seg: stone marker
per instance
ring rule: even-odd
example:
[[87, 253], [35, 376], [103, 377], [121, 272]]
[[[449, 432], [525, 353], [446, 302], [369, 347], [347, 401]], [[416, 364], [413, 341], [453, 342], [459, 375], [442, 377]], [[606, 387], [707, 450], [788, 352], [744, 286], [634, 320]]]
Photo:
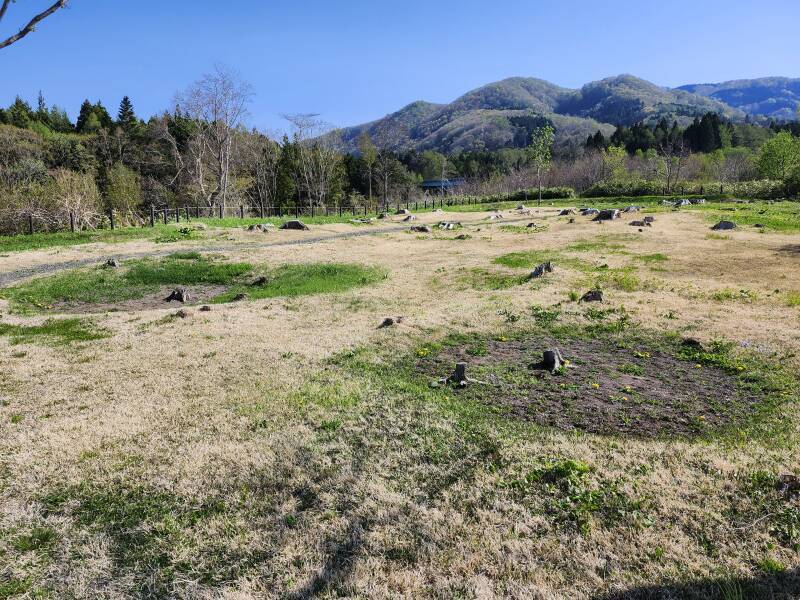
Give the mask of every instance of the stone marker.
[[384, 328], [390, 327], [394, 325], [402, 322], [403, 318], [401, 315], [396, 317], [387, 317], [380, 323], [378, 327], [379, 329]]
[[598, 212], [592, 221], [598, 221], [613, 220], [619, 218], [621, 212], [617, 209], [605, 209]]
[[416, 225], [418, 226], [413, 226], [411, 227], [411, 231], [423, 233], [431, 233], [431, 229], [429, 226], [425, 225]]
[[574, 215], [575, 211], [572, 209], [564, 209], [559, 212], [558, 216], [565, 216]]
[[166, 302], [177, 301], [183, 303], [189, 302], [189, 295], [188, 291], [184, 288], [175, 288], [171, 293], [165, 300]]
[[119, 261], [115, 258], [110, 258], [112, 259], [107, 260], [105, 264], [106, 267], [113, 268], [118, 268], [120, 265]]
[[722, 220], [710, 228], [713, 230], [731, 230], [736, 228], [736, 224], [730, 221]]
[[553, 374], [564, 365], [564, 359], [559, 349], [552, 349], [543, 351], [543, 356], [541, 364], [543, 368], [549, 371]]
[[211, 307], [207, 305], [204, 305], [199, 308], [199, 311], [204, 312], [209, 312], [211, 311]]
[[580, 302], [603, 302], [603, 294], [601, 290], [590, 290], [583, 295], [580, 299]]
[[287, 221], [280, 226], [280, 229], [285, 230], [309, 230], [308, 226], [303, 223], [302, 221], [298, 220], [291, 220]]
[[529, 276], [529, 279], [539, 278], [542, 277], [545, 273], [549, 273], [553, 272], [553, 266], [550, 260], [535, 267]]

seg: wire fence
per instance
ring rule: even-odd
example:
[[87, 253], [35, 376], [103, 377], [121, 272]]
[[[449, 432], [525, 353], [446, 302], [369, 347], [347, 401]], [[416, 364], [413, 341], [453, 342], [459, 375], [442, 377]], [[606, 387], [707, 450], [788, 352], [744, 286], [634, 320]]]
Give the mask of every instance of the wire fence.
[[[243, 220], [281, 218], [323, 217], [350, 218], [377, 216], [383, 213], [397, 212], [403, 209], [414, 211], [442, 208], [446, 206], [483, 204], [482, 198], [474, 197], [442, 197], [403, 202], [389, 202], [363, 206], [293, 205], [272, 206], [263, 204], [255, 205], [212, 205], [198, 206], [186, 205], [175, 207], [157, 207], [151, 204], [146, 216], [137, 218], [138, 224], [154, 227], [158, 224], [178, 223], [206, 219], [227, 219], [231, 218]], [[119, 223], [119, 214], [111, 208], [104, 215], [103, 223], [99, 228], [117, 229]], [[27, 234], [54, 232], [53, 228], [41, 226], [37, 228], [37, 218], [32, 214], [27, 216]], [[69, 215], [69, 227], [62, 230], [74, 233], [80, 230], [75, 214], [71, 211]]]

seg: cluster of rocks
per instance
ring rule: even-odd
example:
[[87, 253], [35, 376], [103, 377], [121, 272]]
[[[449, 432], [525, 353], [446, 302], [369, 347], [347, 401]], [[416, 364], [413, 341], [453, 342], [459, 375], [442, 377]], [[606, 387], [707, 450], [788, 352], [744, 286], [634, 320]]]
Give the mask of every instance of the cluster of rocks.
[[462, 223], [458, 222], [441, 221], [437, 225], [438, 228], [442, 230], [452, 230], [457, 229], [462, 227]]
[[258, 231], [266, 233], [275, 228], [275, 225], [271, 223], [261, 223], [257, 224], [252, 224], [247, 227], [247, 230], [253, 232]]
[[692, 205], [705, 204], [705, 199], [701, 198], [696, 198], [694, 199], [679, 199], [676, 201], [666, 200], [662, 200], [662, 205], [669, 206], [673, 206], [677, 208]]
[[640, 220], [634, 220], [629, 223], [629, 225], [639, 227], [652, 227], [652, 223], [656, 220], [651, 216], [647, 216]]

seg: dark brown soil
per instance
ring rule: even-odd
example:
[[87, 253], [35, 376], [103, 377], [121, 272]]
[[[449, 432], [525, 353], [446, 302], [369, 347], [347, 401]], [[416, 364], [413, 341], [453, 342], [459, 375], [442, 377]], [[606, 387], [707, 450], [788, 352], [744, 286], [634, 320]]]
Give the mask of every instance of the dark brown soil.
[[[749, 417], [760, 398], [747, 395], [736, 386], [736, 377], [718, 368], [696, 365], [661, 351], [640, 346], [621, 347], [610, 341], [591, 339], [558, 341], [541, 336], [505, 342], [489, 340], [469, 346], [447, 347], [434, 358], [419, 363], [418, 370], [432, 378], [444, 377], [451, 372], [456, 362], [467, 362], [467, 376], [484, 383], [473, 383], [455, 393], [499, 407], [510, 416], [565, 430], [578, 430], [601, 434], [621, 434], [643, 437], [691, 437], [732, 424]], [[544, 350], [558, 348], [570, 364], [562, 373], [553, 375], [537, 367]]]
[[[59, 303], [54, 305], [51, 311], [63, 314], [92, 314], [108, 312], [131, 312], [163, 308], [176, 308], [208, 303], [210, 299], [227, 291], [228, 287], [221, 285], [199, 285], [197, 286], [165, 286], [157, 292], [143, 297], [106, 303]], [[184, 304], [176, 301], [169, 302], [165, 301], [175, 287], [182, 287], [189, 292], [189, 302]]]

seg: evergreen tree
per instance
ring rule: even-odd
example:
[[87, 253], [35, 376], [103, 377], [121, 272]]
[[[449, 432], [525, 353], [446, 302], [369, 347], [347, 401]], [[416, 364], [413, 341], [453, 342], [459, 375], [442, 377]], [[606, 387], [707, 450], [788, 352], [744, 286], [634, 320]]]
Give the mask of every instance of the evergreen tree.
[[78, 117], [76, 123], [76, 129], [78, 133], [85, 133], [86, 124], [89, 118], [93, 113], [93, 107], [88, 99], [83, 101], [81, 105]]
[[34, 119], [35, 116], [29, 104], [17, 96], [14, 102], [9, 108], [7, 112], [7, 119], [10, 124], [20, 128], [27, 128]]
[[137, 122], [132, 103], [128, 96], [124, 96], [121, 101], [118, 112], [117, 123], [123, 130], [129, 133], [133, 129]]
[[50, 126], [49, 119], [49, 114], [43, 94], [40, 89], [37, 99], [37, 103], [36, 120], [46, 125]]

